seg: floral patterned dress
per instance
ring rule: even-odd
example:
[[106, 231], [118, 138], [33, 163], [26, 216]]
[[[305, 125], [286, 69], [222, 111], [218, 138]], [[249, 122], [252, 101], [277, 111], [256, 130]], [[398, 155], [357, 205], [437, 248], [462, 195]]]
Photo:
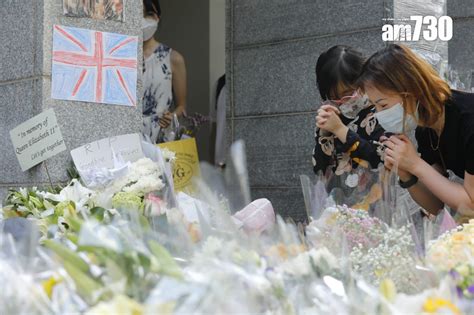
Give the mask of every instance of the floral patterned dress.
[[372, 106], [362, 110], [354, 119], [341, 116], [341, 120], [349, 129], [345, 145], [336, 137], [318, 128], [315, 131], [315, 138], [316, 144], [313, 153], [313, 169], [315, 173], [322, 171], [324, 174], [329, 166], [336, 175], [341, 175], [349, 172], [360, 165], [369, 168], [376, 168], [381, 161], [383, 150], [383, 146], [379, 142], [380, 137], [384, 134], [384, 129], [379, 125], [375, 115], [375, 108]]
[[162, 115], [172, 107], [173, 103], [172, 81], [171, 54], [172, 50], [167, 46], [160, 43], [152, 55], [144, 60], [143, 71], [144, 96], [143, 101], [143, 127], [142, 132], [145, 137], [150, 139], [152, 143], [157, 143], [160, 129], [159, 120]]

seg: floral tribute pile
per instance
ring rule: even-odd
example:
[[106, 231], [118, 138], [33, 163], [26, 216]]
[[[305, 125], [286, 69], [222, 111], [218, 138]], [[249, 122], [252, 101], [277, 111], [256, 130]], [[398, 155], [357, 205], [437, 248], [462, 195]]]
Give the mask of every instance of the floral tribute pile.
[[260, 201], [237, 215], [230, 210], [229, 196], [236, 196], [229, 191], [212, 192], [209, 184], [201, 180], [194, 195], [174, 194], [166, 168], [172, 166], [173, 154], [167, 153], [166, 161], [155, 161], [145, 158], [129, 164], [124, 172], [99, 187], [87, 187], [78, 179], [74, 179], [64, 188], [47, 190], [35, 188], [12, 190], [1, 207], [0, 236], [0, 281], [5, 284], [0, 299], [0, 314], [228, 314], [420, 314], [471, 314], [474, 306], [474, 221], [443, 235], [429, 246], [425, 257], [416, 250], [413, 226], [409, 221], [396, 225], [389, 225], [363, 210], [352, 209], [342, 205], [322, 209], [322, 216], [303, 227], [274, 216], [268, 201]]

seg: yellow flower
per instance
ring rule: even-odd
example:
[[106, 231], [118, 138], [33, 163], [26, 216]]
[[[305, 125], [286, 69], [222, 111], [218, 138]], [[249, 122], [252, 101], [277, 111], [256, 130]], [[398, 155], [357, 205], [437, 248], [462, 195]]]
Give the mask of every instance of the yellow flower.
[[176, 305], [176, 302], [166, 302], [160, 304], [151, 306], [147, 306], [147, 308], [145, 312], [147, 314], [155, 314], [166, 315], [170, 315], [174, 314], [175, 309]]
[[338, 216], [338, 212], [331, 214], [326, 220], [326, 224], [331, 225], [332, 225], [336, 224]]
[[460, 311], [454, 304], [447, 300], [439, 298], [428, 298], [425, 302], [423, 306], [423, 310], [428, 313], [431, 314], [436, 314], [439, 312], [437, 311], [446, 310], [450, 310], [452, 314], [461, 315]]
[[457, 232], [452, 235], [452, 241], [456, 243], [465, 242], [466, 240], [466, 238], [463, 232]]
[[375, 268], [374, 273], [378, 278], [380, 278], [386, 273], [386, 269], [376, 269]]
[[396, 296], [396, 287], [394, 283], [391, 279], [384, 279], [380, 284], [380, 291], [383, 296], [390, 302], [393, 302]]
[[62, 281], [62, 280], [54, 276], [53, 276], [48, 279], [42, 282], [42, 285], [44, 290], [49, 298], [53, 297], [52, 296], [52, 292], [54, 288], [54, 286]]

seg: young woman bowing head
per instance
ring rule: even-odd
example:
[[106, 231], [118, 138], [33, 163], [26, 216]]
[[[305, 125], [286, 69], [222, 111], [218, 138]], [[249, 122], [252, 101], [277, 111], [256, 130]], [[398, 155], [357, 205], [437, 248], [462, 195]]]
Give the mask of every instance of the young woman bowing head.
[[[385, 149], [385, 166], [390, 169], [397, 166], [401, 186], [408, 189], [413, 198], [418, 204], [432, 213], [437, 214], [445, 204], [455, 210], [461, 215], [474, 216], [474, 94], [451, 90], [448, 85], [429, 64], [403, 45], [391, 44], [370, 57], [364, 65], [359, 82], [377, 111], [376, 116], [378, 121], [385, 130], [394, 134], [384, 141]], [[418, 143], [418, 152], [406, 135], [406, 131], [412, 128], [416, 128], [415, 136]], [[448, 179], [446, 175], [448, 169], [464, 180], [463, 184], [456, 183]]]

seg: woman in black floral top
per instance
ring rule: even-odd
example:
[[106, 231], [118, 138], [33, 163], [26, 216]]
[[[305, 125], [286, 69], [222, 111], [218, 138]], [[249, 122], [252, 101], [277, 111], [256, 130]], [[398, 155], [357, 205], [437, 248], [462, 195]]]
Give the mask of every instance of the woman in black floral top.
[[348, 173], [359, 166], [367, 168], [377, 168], [381, 160], [383, 146], [378, 142], [384, 131], [377, 121], [374, 115], [375, 111], [373, 106], [370, 106], [367, 96], [354, 92], [354, 84], [360, 73], [365, 59], [361, 53], [349, 46], [335, 46], [320, 55], [317, 62], [316, 69], [317, 83], [321, 97], [325, 101], [318, 111], [315, 134], [316, 144], [313, 153], [313, 168], [315, 173], [326, 172], [329, 168], [337, 175]]

